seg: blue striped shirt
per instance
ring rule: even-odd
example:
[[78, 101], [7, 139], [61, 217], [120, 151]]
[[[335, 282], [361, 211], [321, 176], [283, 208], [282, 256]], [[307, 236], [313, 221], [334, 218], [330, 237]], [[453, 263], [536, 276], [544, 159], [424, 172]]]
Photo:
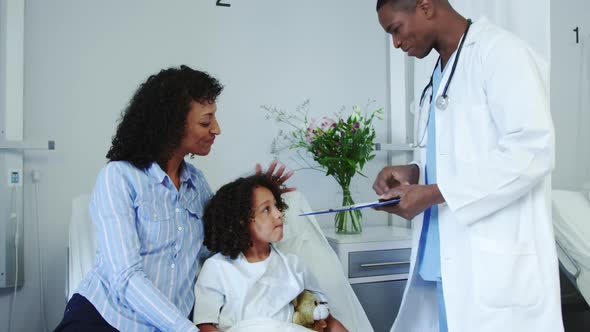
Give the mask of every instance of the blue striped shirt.
[[204, 254], [202, 216], [205, 204], [212, 194], [211, 190], [202, 173], [191, 164], [183, 162], [181, 169], [181, 182], [178, 190], [165, 172], [155, 162], [146, 170], [140, 170], [127, 162], [117, 161], [108, 163], [100, 172], [90, 200], [90, 213], [97, 233], [97, 249], [94, 266], [81, 283], [76, 292], [87, 298], [109, 324], [121, 331], [198, 331], [193, 323], [187, 318], [194, 303], [194, 288], [198, 267], [199, 253]]

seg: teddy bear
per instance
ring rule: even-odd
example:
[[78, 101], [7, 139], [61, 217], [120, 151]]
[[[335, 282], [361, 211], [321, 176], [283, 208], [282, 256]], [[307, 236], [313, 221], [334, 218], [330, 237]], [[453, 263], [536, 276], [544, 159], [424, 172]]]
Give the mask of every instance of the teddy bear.
[[327, 325], [325, 320], [329, 315], [329, 310], [325, 302], [320, 302], [316, 296], [308, 290], [305, 290], [292, 301], [294, 308], [293, 323], [300, 325], [312, 330], [322, 332]]

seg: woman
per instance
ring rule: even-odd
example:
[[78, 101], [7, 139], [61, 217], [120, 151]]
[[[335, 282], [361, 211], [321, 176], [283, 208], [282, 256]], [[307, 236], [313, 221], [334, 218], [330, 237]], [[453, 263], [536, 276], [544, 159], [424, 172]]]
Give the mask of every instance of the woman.
[[[198, 331], [188, 317], [195, 301], [193, 290], [197, 273], [199, 256], [208, 253], [203, 246], [203, 227], [201, 218], [205, 204], [212, 194], [211, 190], [201, 171], [183, 160], [186, 155], [206, 156], [220, 131], [216, 116], [216, 99], [223, 88], [217, 80], [206, 73], [182, 66], [163, 70], [150, 77], [139, 87], [123, 115], [107, 157], [109, 161], [99, 174], [90, 200], [90, 213], [96, 228], [97, 250], [94, 266], [81, 283], [66, 307], [63, 320], [55, 331]], [[276, 161], [265, 174], [280, 184], [289, 178], [293, 172], [284, 173], [284, 165], [273, 175]], [[262, 172], [258, 164], [256, 170]]]

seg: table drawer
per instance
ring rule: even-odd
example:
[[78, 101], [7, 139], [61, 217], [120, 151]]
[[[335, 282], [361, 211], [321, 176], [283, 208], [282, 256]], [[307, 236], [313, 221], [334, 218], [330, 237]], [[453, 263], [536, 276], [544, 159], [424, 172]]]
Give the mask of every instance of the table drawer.
[[409, 272], [410, 260], [410, 255], [411, 249], [391, 249], [387, 250], [377, 250], [365, 251], [349, 252], [348, 278], [365, 277], [398, 274], [406, 274]]

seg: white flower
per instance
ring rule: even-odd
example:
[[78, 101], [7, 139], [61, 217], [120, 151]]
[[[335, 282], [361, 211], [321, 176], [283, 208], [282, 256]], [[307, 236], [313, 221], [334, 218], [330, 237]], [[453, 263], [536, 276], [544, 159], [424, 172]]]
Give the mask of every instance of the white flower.
[[354, 122], [359, 122], [362, 120], [362, 116], [358, 106], [354, 106], [353, 108], [354, 112], [351, 114], [350, 119]]

